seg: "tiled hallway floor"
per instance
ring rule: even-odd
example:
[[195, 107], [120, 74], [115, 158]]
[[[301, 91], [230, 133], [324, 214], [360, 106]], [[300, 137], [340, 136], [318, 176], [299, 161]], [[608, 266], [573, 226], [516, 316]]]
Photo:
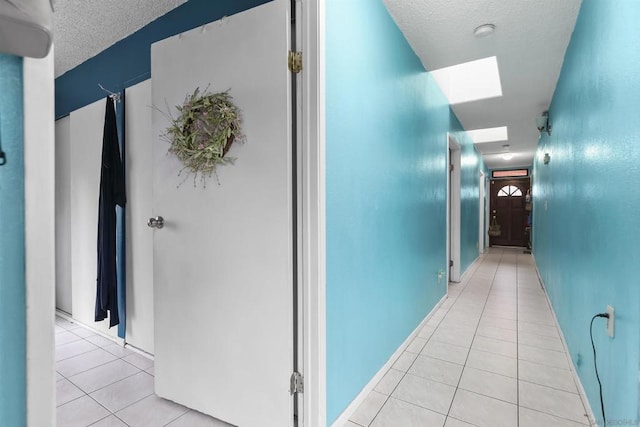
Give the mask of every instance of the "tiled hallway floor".
[[122, 347], [114, 342], [63, 318], [56, 317], [56, 353], [57, 427], [64, 427], [154, 427], [159, 426], [182, 427], [229, 427], [229, 425], [169, 401], [157, 397], [154, 393], [153, 377], [154, 373], [154, 364], [152, 360]]
[[531, 255], [524, 255], [522, 249], [492, 249], [472, 267], [461, 283], [450, 285], [448, 298], [357, 410], [344, 427], [368, 426], [377, 427], [575, 427], [590, 425], [553, 317], [538, 279]]

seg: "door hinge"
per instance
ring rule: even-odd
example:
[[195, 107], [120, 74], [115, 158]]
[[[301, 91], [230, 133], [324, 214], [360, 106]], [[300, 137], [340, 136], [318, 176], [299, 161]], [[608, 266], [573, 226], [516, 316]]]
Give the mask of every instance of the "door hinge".
[[304, 391], [304, 380], [302, 375], [298, 372], [293, 372], [290, 378], [290, 394], [292, 395], [298, 393], [303, 393]]
[[453, 267], [454, 263], [453, 260], [450, 260], [449, 262], [449, 266], [452, 267]]
[[449, 166], [449, 170], [451, 173], [454, 169], [454, 166], [455, 165], [451, 164]]
[[302, 52], [293, 51], [289, 51], [288, 58], [288, 64], [289, 70], [293, 73], [297, 74], [301, 72], [302, 70]]

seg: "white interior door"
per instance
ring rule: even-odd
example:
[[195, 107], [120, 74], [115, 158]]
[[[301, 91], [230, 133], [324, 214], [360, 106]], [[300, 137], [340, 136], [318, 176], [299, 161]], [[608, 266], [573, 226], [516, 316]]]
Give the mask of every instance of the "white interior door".
[[288, 391], [293, 358], [292, 223], [292, 180], [290, 75], [286, 63], [290, 34], [289, 1], [278, 0], [152, 45], [152, 104], [162, 110], [179, 104], [197, 87], [215, 92], [228, 90], [242, 113], [246, 143], [233, 145], [228, 155], [236, 158], [235, 164], [218, 168], [219, 186], [214, 176], [204, 188], [178, 176], [182, 166], [175, 157], [167, 155], [168, 144], [158, 137], [168, 126], [167, 117], [159, 111], [153, 112], [154, 148], [153, 200], [154, 214], [165, 217], [165, 227], [154, 231], [155, 386], [157, 394], [238, 426], [284, 427], [293, 424], [292, 400]]

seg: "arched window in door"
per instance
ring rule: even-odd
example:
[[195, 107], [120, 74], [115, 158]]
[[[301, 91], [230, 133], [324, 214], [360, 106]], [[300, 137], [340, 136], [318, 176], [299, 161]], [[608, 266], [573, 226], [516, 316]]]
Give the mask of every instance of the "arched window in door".
[[516, 186], [510, 185], [509, 185], [502, 187], [498, 192], [497, 197], [519, 197], [523, 196], [523, 194], [521, 190]]

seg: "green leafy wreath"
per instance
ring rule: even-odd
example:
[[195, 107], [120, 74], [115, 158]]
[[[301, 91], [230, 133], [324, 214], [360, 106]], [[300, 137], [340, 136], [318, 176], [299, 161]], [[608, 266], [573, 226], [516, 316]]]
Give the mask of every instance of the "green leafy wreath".
[[166, 130], [164, 137], [171, 144], [168, 152], [175, 155], [185, 167], [179, 172], [180, 176], [186, 169], [187, 173], [185, 180], [189, 175], [194, 174], [194, 186], [196, 186], [196, 179], [199, 173], [202, 182], [206, 187], [206, 179], [213, 173], [220, 184], [216, 171], [217, 166], [234, 163], [235, 158], [225, 156], [234, 141], [245, 142], [245, 137], [240, 128], [240, 111], [234, 104], [228, 91], [217, 93], [209, 93], [207, 88], [201, 93], [198, 87], [194, 92], [186, 97], [184, 103], [175, 107], [179, 113], [178, 118], [168, 117], [172, 124]]

